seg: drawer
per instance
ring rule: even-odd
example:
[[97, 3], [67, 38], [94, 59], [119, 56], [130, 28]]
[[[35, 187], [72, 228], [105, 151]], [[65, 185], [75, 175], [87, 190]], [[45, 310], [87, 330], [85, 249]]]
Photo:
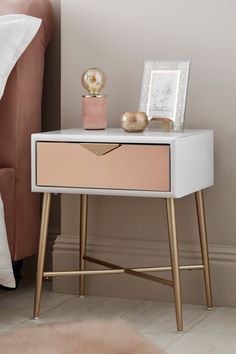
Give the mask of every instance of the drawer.
[[36, 142], [36, 186], [68, 187], [106, 189], [141, 190], [154, 191], [170, 191], [170, 145], [112, 144], [95, 144], [60, 142]]

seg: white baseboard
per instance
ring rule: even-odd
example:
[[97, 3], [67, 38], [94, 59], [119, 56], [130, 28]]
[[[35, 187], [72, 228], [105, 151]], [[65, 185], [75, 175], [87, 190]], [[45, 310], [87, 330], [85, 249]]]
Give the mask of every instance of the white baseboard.
[[[169, 246], [168, 242], [152, 240], [133, 240], [129, 238], [118, 238], [104, 237], [100, 235], [93, 235], [88, 238], [87, 253], [97, 257], [126, 267], [170, 265], [169, 254]], [[106, 275], [104, 276], [88, 276], [86, 281], [88, 294], [93, 295], [127, 297], [130, 298], [142, 298], [163, 301], [172, 301], [172, 289], [166, 286], [124, 275]], [[230, 246], [211, 244], [209, 250], [212, 279], [213, 297], [215, 305], [228, 306], [236, 306], [236, 284], [235, 280], [236, 264], [236, 246]], [[78, 236], [67, 236], [59, 235], [55, 241], [53, 253], [53, 270], [65, 270], [78, 269], [79, 247]], [[202, 271], [182, 271], [181, 276], [183, 301], [186, 303], [205, 303], [204, 286]], [[200, 246], [197, 244], [179, 242], [179, 252], [180, 264], [201, 264]], [[78, 293], [78, 277], [66, 277], [64, 278], [54, 278], [53, 282], [54, 290], [61, 292]], [[165, 272], [162, 276], [170, 278], [170, 273]]]

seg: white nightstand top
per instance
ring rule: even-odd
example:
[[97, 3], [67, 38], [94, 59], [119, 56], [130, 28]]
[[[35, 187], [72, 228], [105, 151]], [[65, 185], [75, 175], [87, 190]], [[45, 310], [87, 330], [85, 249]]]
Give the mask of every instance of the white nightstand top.
[[143, 132], [139, 133], [129, 133], [125, 132], [120, 128], [108, 128], [104, 130], [85, 130], [81, 128], [74, 128], [72, 129], [67, 129], [48, 132], [35, 134], [32, 135], [32, 139], [35, 141], [39, 140], [46, 141], [68, 141], [91, 142], [106, 142], [129, 143], [144, 143], [148, 144], [165, 143], [169, 143], [176, 139], [199, 135], [209, 133], [213, 130], [191, 130], [187, 129], [182, 132], [164, 132], [152, 131], [147, 129]]

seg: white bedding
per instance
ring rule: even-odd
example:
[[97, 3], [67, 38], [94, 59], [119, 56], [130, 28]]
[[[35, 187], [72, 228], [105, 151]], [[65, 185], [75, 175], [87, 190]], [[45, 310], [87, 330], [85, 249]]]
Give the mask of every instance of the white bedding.
[[[7, 80], [13, 68], [20, 57], [31, 42], [33, 38], [34, 38], [40, 27], [42, 20], [38, 18], [21, 14], [0, 16], [0, 99], [2, 98]], [[15, 280], [13, 275], [11, 259], [7, 239], [4, 217], [4, 212], [2, 200], [0, 195], [0, 284], [9, 287], [15, 287]], [[1, 128], [1, 116], [0, 118], [0, 130]]]
[[9, 75], [17, 61], [23, 53], [30, 43], [38, 31], [42, 21], [41, 19], [30, 16], [19, 14], [14, 14], [10, 15], [0, 16], [0, 100], [4, 92], [5, 85]]

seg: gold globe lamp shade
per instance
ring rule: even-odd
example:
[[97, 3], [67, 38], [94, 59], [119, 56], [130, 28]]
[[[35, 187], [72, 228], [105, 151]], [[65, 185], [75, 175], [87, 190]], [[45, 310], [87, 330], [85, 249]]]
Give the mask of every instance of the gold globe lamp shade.
[[106, 83], [106, 77], [103, 71], [97, 68], [90, 68], [85, 71], [82, 76], [81, 79], [82, 84], [85, 89], [88, 90], [89, 94], [92, 95], [98, 95]]

